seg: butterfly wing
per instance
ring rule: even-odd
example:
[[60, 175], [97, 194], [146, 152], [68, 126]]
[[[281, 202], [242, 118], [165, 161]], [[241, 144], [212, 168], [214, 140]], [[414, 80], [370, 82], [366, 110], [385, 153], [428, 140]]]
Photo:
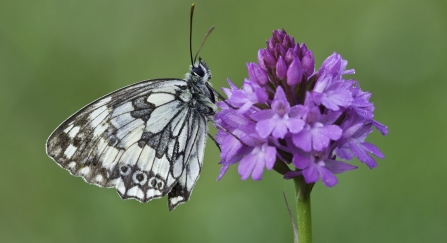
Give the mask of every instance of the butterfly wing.
[[189, 136], [189, 142], [185, 150], [186, 151], [185, 155], [187, 159], [186, 167], [183, 171], [178, 181], [168, 195], [168, 206], [170, 211], [174, 209], [176, 206], [189, 200], [192, 190], [199, 176], [203, 162], [204, 152], [206, 140], [207, 132], [202, 132], [207, 130], [207, 122], [206, 118], [199, 118], [195, 119], [191, 117], [187, 124], [193, 125], [190, 128], [191, 136]]
[[47, 154], [59, 165], [75, 176], [79, 176], [89, 183], [104, 187], [115, 187], [123, 199], [133, 198], [141, 202], [146, 202], [152, 199], [162, 197], [169, 193], [169, 209], [171, 210], [181, 203], [187, 201], [198, 177], [202, 166], [207, 130], [207, 117], [189, 106], [189, 102], [192, 98], [186, 81], [178, 79], [162, 79], [145, 81], [122, 88], [91, 103], [70, 117], [57, 128], [50, 136], [47, 142]]

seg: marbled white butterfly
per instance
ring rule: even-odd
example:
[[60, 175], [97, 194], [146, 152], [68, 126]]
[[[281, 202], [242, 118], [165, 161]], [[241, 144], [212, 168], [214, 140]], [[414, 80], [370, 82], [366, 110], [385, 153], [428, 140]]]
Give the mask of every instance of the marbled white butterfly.
[[[191, 68], [184, 79], [167, 78], [143, 81], [115, 91], [89, 104], [64, 121], [50, 136], [46, 145], [47, 154], [60, 166], [75, 176], [81, 176], [86, 182], [103, 187], [115, 187], [122, 199], [135, 199], [141, 202], [145, 202], [168, 195], [168, 204], [169, 210], [188, 200], [201, 171], [207, 134], [207, 122], [211, 120], [216, 112], [216, 94], [209, 82], [211, 75], [209, 68], [203, 60], [195, 61], [197, 56], [193, 59], [191, 54]], [[191, 27], [194, 3], [191, 8]]]

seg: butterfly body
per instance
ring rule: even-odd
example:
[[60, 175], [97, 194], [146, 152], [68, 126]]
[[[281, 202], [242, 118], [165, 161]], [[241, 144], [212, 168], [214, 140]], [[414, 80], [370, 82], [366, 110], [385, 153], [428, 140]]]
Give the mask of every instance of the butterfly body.
[[47, 154], [59, 165], [73, 175], [82, 177], [86, 182], [103, 187], [115, 187], [123, 199], [135, 199], [141, 202], [145, 202], [168, 195], [168, 206], [170, 210], [189, 199], [192, 190], [199, 176], [203, 162], [205, 144], [207, 135], [207, 123], [217, 110], [215, 94], [208, 84], [212, 74], [204, 61], [200, 60], [197, 64], [192, 66], [184, 79], [159, 79], [145, 81], [128, 86], [111, 93], [89, 104], [63, 122], [50, 136], [47, 142]]

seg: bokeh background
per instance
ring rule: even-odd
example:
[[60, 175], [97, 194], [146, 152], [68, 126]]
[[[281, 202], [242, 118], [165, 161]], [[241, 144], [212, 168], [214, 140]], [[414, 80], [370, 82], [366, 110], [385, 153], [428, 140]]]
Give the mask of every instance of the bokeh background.
[[[166, 198], [143, 204], [133, 201], [122, 201], [113, 189], [100, 189], [70, 175], [46, 156], [44, 144], [50, 133], [67, 117], [89, 102], [107, 93], [140, 80], [165, 77], [184, 77], [189, 64], [189, 10], [191, 1], [36, 0], [0, 1], [0, 242], [293, 242], [293, 235], [282, 192], [286, 193], [292, 208], [294, 196], [293, 182], [284, 180], [274, 172], [266, 172], [262, 181], [241, 181], [235, 168], [231, 168], [223, 179], [217, 183], [219, 154], [215, 145], [209, 140], [202, 173], [190, 201], [168, 213]], [[256, 60], [257, 49], [263, 48], [273, 29], [284, 28], [300, 42], [305, 42], [315, 55], [317, 67], [335, 50], [349, 61], [348, 68], [356, 68], [355, 79], [359, 80], [363, 89], [373, 93], [372, 100], [376, 107], [375, 118], [389, 127], [389, 135], [383, 138], [377, 130], [368, 138], [387, 156], [374, 171], [354, 160], [359, 169], [338, 176], [339, 184], [333, 188], [326, 188], [320, 182], [315, 186], [312, 196], [314, 242], [445, 242], [447, 235], [447, 165], [446, 161], [447, 131], [446, 99], [447, 87], [447, 3], [443, 0], [388, 0], [366, 1], [344, 0], [209, 1], [197, 0], [194, 20], [193, 45], [196, 51], [207, 29], [212, 25], [217, 26], [200, 54], [212, 66], [214, 87], [226, 86], [227, 76], [239, 86], [247, 75], [244, 63]]]

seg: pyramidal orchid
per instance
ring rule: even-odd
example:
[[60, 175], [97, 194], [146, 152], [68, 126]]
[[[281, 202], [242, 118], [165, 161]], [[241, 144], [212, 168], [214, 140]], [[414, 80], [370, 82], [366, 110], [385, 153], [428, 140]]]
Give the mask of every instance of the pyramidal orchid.
[[230, 165], [237, 165], [239, 174], [243, 180], [249, 179], [261, 180], [265, 170], [274, 170], [282, 174], [285, 179], [294, 179], [298, 195], [298, 224], [300, 242], [310, 242], [310, 213], [310, 193], [314, 184], [320, 179], [325, 186], [332, 187], [338, 183], [337, 174], [358, 168], [346, 162], [355, 158], [373, 169], [378, 165], [374, 157], [381, 158], [385, 157], [376, 146], [365, 141], [366, 137], [375, 128], [385, 136], [388, 132], [387, 127], [373, 119], [374, 106], [370, 101], [371, 93], [361, 90], [358, 81], [346, 77], [354, 73], [354, 69], [347, 69], [347, 61], [335, 52], [324, 61], [318, 70], [315, 69], [315, 63], [313, 54], [304, 43], [300, 45], [283, 30], [276, 30], [267, 42], [267, 47], [258, 51], [257, 63], [247, 63], [248, 77], [240, 89], [229, 80], [229, 88], [222, 88], [228, 98], [219, 104], [221, 110], [215, 117], [215, 122], [218, 129], [216, 139], [221, 149], [221, 171], [217, 179], [222, 179]]

